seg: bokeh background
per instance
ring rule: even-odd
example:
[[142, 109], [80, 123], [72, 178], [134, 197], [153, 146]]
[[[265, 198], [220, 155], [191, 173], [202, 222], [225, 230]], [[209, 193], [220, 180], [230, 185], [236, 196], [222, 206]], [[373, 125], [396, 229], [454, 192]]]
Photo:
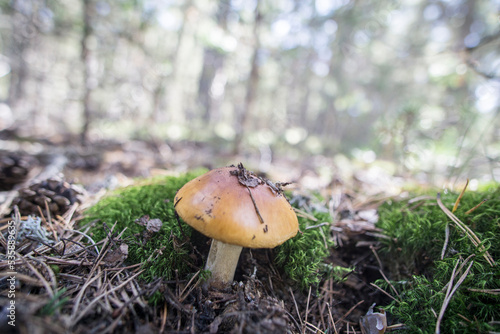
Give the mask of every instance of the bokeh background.
[[86, 0], [0, 0], [0, 128], [2, 135], [1, 149], [5, 149], [13, 137], [91, 148], [105, 141], [154, 141], [162, 152], [190, 146], [190, 155], [206, 147], [215, 156], [256, 157], [262, 170], [281, 158], [300, 165], [312, 161], [321, 166], [326, 161], [339, 165], [352, 161], [369, 166], [377, 163], [395, 174], [432, 182], [447, 180], [500, 181], [500, 0], [406, 0], [381, 1], [331, 0], [190, 0], [182, 1], [126, 0], [108, 1]]

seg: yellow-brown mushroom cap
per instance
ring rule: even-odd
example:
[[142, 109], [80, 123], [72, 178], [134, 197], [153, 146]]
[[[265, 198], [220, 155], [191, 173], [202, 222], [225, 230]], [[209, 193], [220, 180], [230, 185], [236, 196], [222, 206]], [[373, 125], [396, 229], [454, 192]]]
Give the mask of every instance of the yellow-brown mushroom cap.
[[[238, 171], [238, 167], [225, 167], [212, 170], [205, 174], [188, 182], [177, 193], [175, 197], [175, 207], [178, 214], [185, 222], [208, 237], [227, 243], [252, 248], [272, 248], [295, 236], [298, 231], [298, 220], [293, 209], [282, 193], [275, 192], [266, 184], [260, 184], [254, 187], [248, 187], [240, 183], [237, 175], [232, 175], [230, 171]], [[263, 220], [259, 218], [256, 207]]]

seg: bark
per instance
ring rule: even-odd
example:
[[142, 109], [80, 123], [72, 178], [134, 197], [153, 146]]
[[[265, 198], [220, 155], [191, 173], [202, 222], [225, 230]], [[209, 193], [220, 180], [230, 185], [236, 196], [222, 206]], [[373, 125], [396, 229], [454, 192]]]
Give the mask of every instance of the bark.
[[155, 121], [159, 121], [161, 113], [169, 109], [170, 106], [168, 102], [173, 99], [175, 95], [180, 93], [178, 86], [180, 84], [178, 76], [179, 70], [179, 61], [182, 45], [187, 33], [186, 30], [191, 23], [189, 21], [189, 11], [193, 4], [192, 0], [185, 2], [183, 9], [183, 16], [182, 23], [178, 31], [178, 36], [175, 51], [172, 56], [167, 58], [165, 61], [171, 63], [173, 70], [168, 76], [161, 74], [156, 88], [153, 94], [153, 110], [151, 118]]
[[259, 71], [258, 56], [260, 47], [259, 32], [262, 21], [262, 15], [260, 11], [260, 0], [257, 0], [255, 11], [255, 15], [253, 31], [254, 47], [251, 63], [251, 69], [247, 85], [246, 94], [242, 109], [239, 115], [237, 113], [237, 123], [235, 124], [236, 134], [234, 142], [233, 153], [238, 155], [241, 151], [241, 145], [246, 133], [248, 120], [253, 112], [254, 111], [255, 99], [259, 82]]
[[81, 42], [81, 61], [84, 67], [83, 76], [83, 95], [82, 99], [83, 115], [83, 124], [80, 135], [80, 141], [82, 145], [86, 145], [88, 142], [88, 134], [92, 119], [91, 100], [93, 87], [91, 87], [92, 74], [91, 61], [92, 54], [88, 44], [89, 38], [92, 34], [91, 17], [92, 17], [91, 0], [83, 0], [83, 28]]
[[[211, 47], [206, 47], [204, 51], [203, 64], [202, 72], [200, 77], [198, 91], [198, 101], [203, 111], [203, 119], [205, 123], [209, 123], [214, 118], [213, 113], [215, 112], [216, 104], [211, 92], [215, 79], [222, 69], [224, 65], [225, 55], [220, 51]], [[230, 12], [230, 7], [228, 3], [224, 2], [219, 2], [218, 10], [216, 15], [216, 19], [219, 27], [225, 31], [227, 30], [227, 19]]]
[[17, 11], [17, 9], [22, 7], [22, 0], [14, 0], [11, 5], [13, 11], [11, 16], [12, 24], [12, 33], [9, 60], [11, 68], [9, 88], [7, 102], [14, 111], [20, 106], [22, 107], [23, 102], [26, 98], [26, 83], [30, 76], [29, 66], [25, 59], [26, 54], [38, 33], [32, 21], [32, 18], [23, 13]]

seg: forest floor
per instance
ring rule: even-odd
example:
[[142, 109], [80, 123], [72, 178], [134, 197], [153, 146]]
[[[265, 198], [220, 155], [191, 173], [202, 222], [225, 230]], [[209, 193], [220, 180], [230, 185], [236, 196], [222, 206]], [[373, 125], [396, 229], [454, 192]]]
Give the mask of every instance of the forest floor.
[[[198, 143], [167, 144], [153, 141], [107, 142], [84, 148], [71, 144], [71, 139], [37, 142], [4, 139], [1, 155], [2, 161], [0, 203], [0, 257], [0, 333], [126, 333], [130, 332], [151, 333], [230, 333], [361, 333], [360, 320], [374, 303], [378, 306], [387, 305], [392, 299], [373, 285], [374, 281], [392, 275], [383, 271], [385, 258], [378, 255], [380, 231], [375, 227], [378, 205], [390, 198], [401, 196], [402, 181], [376, 168], [358, 168], [353, 165], [340, 169], [337, 162], [321, 156], [299, 161], [270, 159], [258, 153], [241, 156], [223, 154]], [[264, 171], [271, 180], [294, 181], [291, 190], [295, 193], [319, 193], [334, 215], [330, 230], [336, 242], [328, 259], [329, 263], [353, 269], [340, 283], [330, 278], [305, 291], [288, 286], [274, 266], [272, 250], [243, 250], [238, 268], [236, 273], [234, 286], [225, 291], [205, 291], [193, 280], [165, 280], [159, 277], [154, 282], [145, 282], [136, 278], [141, 271], [141, 264], [126, 263], [126, 249], [111, 247], [119, 242], [119, 231], [93, 246], [77, 226], [83, 212], [111, 189], [132, 184], [134, 179], [161, 174], [175, 174], [199, 167], [213, 168], [244, 162], [247, 167]], [[59, 198], [54, 201], [61, 205], [50, 208], [40, 197], [31, 200], [42, 219], [38, 222], [48, 231], [46, 238], [58, 242], [42, 244], [29, 238], [15, 244], [15, 255], [9, 253], [9, 226], [14, 222], [27, 219], [23, 208], [15, 209], [16, 199], [30, 187], [39, 195], [50, 196], [32, 185], [48, 184], [48, 180], [53, 180], [53, 188], [65, 192], [66, 200]], [[160, 291], [165, 300], [156, 304], [148, 302], [148, 296]], [[10, 304], [15, 301], [14, 317], [9, 320]], [[12, 270], [16, 271], [14, 284], [8, 279]], [[397, 326], [388, 315], [388, 324]], [[14, 318], [16, 327], [8, 324]]]

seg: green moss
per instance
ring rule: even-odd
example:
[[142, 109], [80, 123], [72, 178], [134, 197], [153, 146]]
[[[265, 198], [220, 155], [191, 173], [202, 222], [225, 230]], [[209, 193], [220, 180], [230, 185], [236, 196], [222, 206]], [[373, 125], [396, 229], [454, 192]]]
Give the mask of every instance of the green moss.
[[[484, 256], [444, 213], [433, 199], [420, 202], [403, 201], [386, 203], [379, 209], [380, 219], [378, 225], [389, 238], [381, 239], [385, 246], [385, 263], [393, 264], [390, 270], [396, 278], [392, 283], [400, 295], [400, 302], [393, 302], [385, 309], [400, 322], [404, 323], [409, 333], [425, 333], [434, 332], [436, 324], [436, 316], [440, 311], [446, 291], [445, 286], [449, 281], [456, 263], [474, 254], [472, 267], [466, 278], [453, 296], [446, 310], [441, 326], [441, 333], [459, 333], [499, 331], [500, 325], [489, 322], [500, 319], [500, 296], [479, 290], [500, 289], [500, 265], [492, 266], [485, 260]], [[479, 192], [466, 191], [455, 214], [459, 219], [471, 228], [497, 263], [500, 258], [500, 189], [498, 185]], [[451, 210], [458, 196], [455, 192], [442, 195], [443, 204]], [[448, 247], [444, 259], [440, 260], [441, 253], [445, 238], [445, 224], [449, 224], [450, 231]], [[393, 295], [393, 291], [385, 281], [379, 280], [377, 284]], [[488, 199], [485, 203], [470, 214], [465, 213], [484, 199]]]
[[[129, 246], [128, 263], [143, 263], [146, 270], [142, 275], [143, 279], [150, 280], [156, 277], [162, 277], [168, 280], [174, 278], [175, 270], [182, 277], [193, 270], [189, 265], [192, 261], [189, 256], [189, 249], [179, 242], [184, 238], [175, 216], [174, 203], [174, 197], [177, 190], [190, 180], [203, 173], [205, 171], [197, 171], [176, 177], [159, 177], [141, 181], [136, 185], [116, 190], [85, 212], [85, 219], [81, 222], [84, 224], [96, 221], [90, 231], [96, 242], [105, 238], [112, 225], [116, 222], [115, 232], [120, 232], [126, 228], [122, 238]], [[135, 220], [145, 215], [149, 215], [150, 219], [160, 219], [163, 223], [161, 229], [150, 238], [143, 237], [146, 228], [136, 223]], [[186, 224], [182, 223], [182, 230], [188, 238], [193, 230]]]
[[[335, 244], [329, 237], [329, 224], [320, 225], [325, 222], [331, 222], [331, 217], [326, 210], [312, 210], [308, 213], [315, 217], [316, 221], [298, 216], [300, 232], [293, 238], [276, 248], [276, 262], [278, 266], [282, 267], [287, 276], [299, 285], [300, 288], [305, 290], [312, 285], [317, 285], [324, 276], [328, 275], [332, 276], [336, 273], [338, 273], [338, 269], [328, 265], [324, 262], [326, 258], [330, 253], [330, 248]], [[292, 204], [300, 209], [304, 209], [299, 204], [292, 200]]]
[[57, 290], [52, 298], [38, 311], [39, 315], [44, 316], [50, 316], [55, 314], [69, 301], [69, 297], [63, 297], [66, 291], [66, 288], [62, 288], [58, 290]]

